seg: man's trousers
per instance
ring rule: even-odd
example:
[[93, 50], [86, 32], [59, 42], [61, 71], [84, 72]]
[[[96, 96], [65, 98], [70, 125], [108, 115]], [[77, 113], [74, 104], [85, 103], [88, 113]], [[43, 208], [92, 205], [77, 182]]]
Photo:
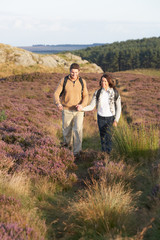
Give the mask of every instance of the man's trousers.
[[62, 129], [64, 141], [65, 144], [73, 150], [74, 155], [80, 152], [81, 148], [82, 150], [83, 125], [84, 112], [73, 111], [69, 110], [63, 110], [62, 113]]

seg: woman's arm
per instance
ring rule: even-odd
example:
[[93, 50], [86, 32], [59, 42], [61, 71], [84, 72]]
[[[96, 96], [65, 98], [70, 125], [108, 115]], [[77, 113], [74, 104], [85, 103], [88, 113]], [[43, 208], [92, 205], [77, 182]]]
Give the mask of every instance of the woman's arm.
[[116, 110], [115, 117], [115, 121], [118, 123], [121, 113], [121, 98], [119, 95], [118, 100], [117, 98], [115, 105], [116, 103]]
[[92, 99], [90, 103], [90, 104], [83, 108], [82, 107], [82, 111], [86, 112], [87, 111], [91, 111], [95, 108], [96, 104], [96, 96], [97, 90], [93, 95]]

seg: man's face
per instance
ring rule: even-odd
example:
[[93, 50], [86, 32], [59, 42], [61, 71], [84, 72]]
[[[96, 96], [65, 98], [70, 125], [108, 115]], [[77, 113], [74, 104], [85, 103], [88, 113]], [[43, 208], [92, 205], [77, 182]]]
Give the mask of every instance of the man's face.
[[72, 80], [76, 80], [77, 79], [79, 74], [79, 70], [77, 69], [71, 69], [70, 72], [70, 76]]

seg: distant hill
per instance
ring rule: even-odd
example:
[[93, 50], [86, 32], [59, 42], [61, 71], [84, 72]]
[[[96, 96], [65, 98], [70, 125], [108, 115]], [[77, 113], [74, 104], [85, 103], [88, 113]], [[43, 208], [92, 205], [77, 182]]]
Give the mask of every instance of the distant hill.
[[82, 73], [83, 72], [87, 72], [102, 73], [103, 71], [100, 67], [93, 63], [90, 63], [86, 60], [82, 60], [81, 57], [72, 54], [68, 52], [69, 53], [61, 54], [52, 54], [48, 55], [44, 54], [37, 54], [23, 49], [10, 46], [11, 45], [0, 44], [0, 77], [4, 77], [6, 76], [24, 73], [39, 72], [68, 72], [70, 64], [74, 62], [80, 64]]
[[104, 43], [94, 43], [92, 44], [66, 44], [50, 45], [45, 45], [41, 44], [29, 46], [21, 46], [20, 48], [24, 49], [25, 50], [30, 51], [34, 53], [47, 54], [54, 54], [66, 51], [70, 51], [69, 52], [76, 50], [85, 49], [88, 47], [92, 47], [104, 45]]
[[89, 47], [84, 50], [83, 49], [74, 51], [73, 54], [75, 54], [89, 61], [95, 63], [103, 69], [103, 71], [109, 71], [111, 72], [128, 70], [133, 69], [151, 68], [158, 69], [160, 68], [160, 37], [153, 37], [151, 38], [146, 38], [135, 40], [130, 40], [119, 42], [115, 42], [111, 44], [107, 44], [100, 46], [96, 46], [91, 48]]

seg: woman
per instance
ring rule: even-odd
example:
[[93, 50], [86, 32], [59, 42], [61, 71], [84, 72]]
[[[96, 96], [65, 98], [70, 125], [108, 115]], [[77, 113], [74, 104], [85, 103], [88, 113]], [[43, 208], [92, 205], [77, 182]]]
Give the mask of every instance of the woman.
[[119, 94], [115, 87], [114, 83], [110, 75], [106, 74], [103, 74], [101, 78], [99, 84], [100, 85], [100, 89], [96, 91], [95, 92], [92, 99], [90, 104], [82, 109], [80, 105], [77, 105], [77, 110], [80, 111], [92, 111], [97, 105], [97, 119], [100, 135], [102, 152], [107, 152], [109, 155], [112, 149], [112, 126], [116, 127], [118, 123], [121, 113], [121, 99]]

